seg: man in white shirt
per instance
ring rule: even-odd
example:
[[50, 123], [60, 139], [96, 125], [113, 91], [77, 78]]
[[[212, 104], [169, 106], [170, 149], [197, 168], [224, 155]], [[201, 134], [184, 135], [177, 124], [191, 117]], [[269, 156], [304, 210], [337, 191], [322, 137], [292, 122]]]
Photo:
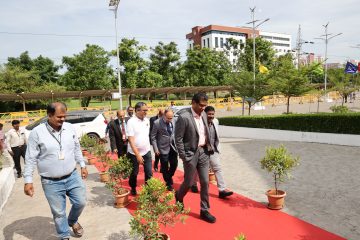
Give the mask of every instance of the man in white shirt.
[[145, 178], [145, 182], [152, 177], [152, 161], [151, 156], [149, 135], [150, 127], [150, 123], [148, 118], [146, 118], [147, 113], [148, 109], [147, 105], [143, 102], [138, 102], [135, 106], [135, 115], [127, 121], [127, 133], [129, 145], [128, 148], [128, 156], [131, 160], [133, 164], [133, 169], [131, 174], [129, 178], [129, 184], [131, 188], [131, 194], [136, 196], [137, 192], [136, 190], [137, 182], [137, 177], [139, 170], [139, 165], [142, 164], [144, 165]]
[[13, 129], [11, 129], [7, 132], [6, 136], [7, 148], [9, 152], [13, 157], [14, 162], [16, 171], [17, 171], [17, 176], [19, 179], [22, 175], [22, 171], [21, 167], [20, 158], [22, 156], [25, 161], [26, 145], [26, 139], [25, 132], [24, 130], [19, 128], [20, 126], [20, 121], [18, 120], [13, 120], [12, 123]]

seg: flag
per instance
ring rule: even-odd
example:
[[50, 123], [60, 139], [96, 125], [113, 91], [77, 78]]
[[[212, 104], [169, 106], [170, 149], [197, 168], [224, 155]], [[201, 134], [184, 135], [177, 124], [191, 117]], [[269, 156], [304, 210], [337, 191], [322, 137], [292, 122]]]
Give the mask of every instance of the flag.
[[269, 72], [268, 68], [267, 68], [261, 64], [259, 66], [259, 72], [263, 74], [267, 74]]
[[360, 72], [360, 61], [358, 64], [358, 72]]
[[357, 72], [358, 70], [358, 66], [357, 66], [350, 62], [347, 62], [346, 66], [345, 67], [345, 73], [349, 73], [353, 74]]

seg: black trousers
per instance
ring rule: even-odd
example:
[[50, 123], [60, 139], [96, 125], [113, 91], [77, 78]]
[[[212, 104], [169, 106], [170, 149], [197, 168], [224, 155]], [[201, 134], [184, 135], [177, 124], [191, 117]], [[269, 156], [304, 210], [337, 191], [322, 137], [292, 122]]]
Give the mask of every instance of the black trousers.
[[[137, 176], [139, 172], [139, 164], [136, 158], [136, 156], [130, 153], [128, 153], [128, 157], [131, 159], [133, 167], [133, 169], [129, 178], [129, 184], [132, 189], [135, 189], [137, 185]], [[145, 182], [152, 177], [152, 165], [151, 152], [149, 151], [148, 153], [142, 156], [144, 160], [144, 166], [145, 178]]]
[[118, 157], [123, 156], [127, 153], [127, 148], [128, 144], [122, 144], [124, 145], [117, 146], [118, 151], [117, 153]]
[[13, 153], [13, 157], [15, 168], [17, 172], [17, 174], [21, 174], [22, 173], [20, 161], [20, 157], [24, 157], [23, 158], [25, 161], [26, 145], [21, 145], [23, 146], [13, 147], [11, 148]]
[[176, 170], [178, 165], [178, 161], [177, 154], [172, 148], [170, 148], [170, 152], [167, 154], [160, 154], [161, 167], [162, 175], [163, 173], [163, 178], [166, 183], [167, 186], [171, 186], [173, 185], [173, 181], [172, 178]]
[[156, 155], [155, 154], [154, 168], [158, 168], [158, 164], [160, 159], [160, 156]]

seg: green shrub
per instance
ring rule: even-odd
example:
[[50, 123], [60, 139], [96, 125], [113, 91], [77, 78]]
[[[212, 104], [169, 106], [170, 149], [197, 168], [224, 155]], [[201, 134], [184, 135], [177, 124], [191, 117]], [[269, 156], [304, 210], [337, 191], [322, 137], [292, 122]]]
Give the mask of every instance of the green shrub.
[[331, 109], [333, 113], [347, 113], [351, 112], [347, 106], [343, 106], [339, 105], [340, 106], [333, 105], [335, 106], [331, 106], [330, 109], [330, 111]]
[[360, 134], [360, 113], [347, 113], [343, 114], [335, 113], [323, 113], [321, 114], [291, 114], [271, 116], [268, 115], [264, 116], [252, 116], [240, 117], [242, 116], [220, 118], [219, 121], [221, 125], [242, 127], [257, 128], [273, 129], [297, 131], [308, 132], [336, 133], [345, 134]]

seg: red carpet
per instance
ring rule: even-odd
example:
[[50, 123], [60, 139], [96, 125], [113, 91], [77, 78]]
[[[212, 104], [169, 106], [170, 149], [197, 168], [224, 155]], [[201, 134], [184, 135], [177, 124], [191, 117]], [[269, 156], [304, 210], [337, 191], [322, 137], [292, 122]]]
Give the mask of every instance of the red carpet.
[[[345, 239], [299, 219], [282, 212], [267, 209], [264, 205], [235, 193], [229, 199], [223, 200], [217, 197], [218, 191], [216, 185], [210, 184], [210, 203], [211, 207], [210, 211], [217, 219], [216, 224], [209, 224], [199, 219], [200, 205], [200, 194], [189, 192], [184, 199], [185, 208], [191, 208], [189, 216], [185, 221], [185, 225], [179, 222], [173, 227], [168, 227], [162, 230], [171, 236], [171, 240], [221, 240], [232, 239], [241, 233], [245, 234], [248, 240], [336, 240]], [[177, 171], [174, 177], [174, 188], [178, 190], [183, 178], [183, 172]], [[138, 186], [144, 185], [144, 176], [143, 169], [141, 166], [138, 178]], [[136, 210], [136, 204], [132, 203], [127, 207], [131, 214]], [[162, 174], [154, 172], [154, 177], [162, 179]], [[124, 185], [128, 188], [128, 181], [124, 181]], [[97, 163], [95, 166], [99, 167]]]

